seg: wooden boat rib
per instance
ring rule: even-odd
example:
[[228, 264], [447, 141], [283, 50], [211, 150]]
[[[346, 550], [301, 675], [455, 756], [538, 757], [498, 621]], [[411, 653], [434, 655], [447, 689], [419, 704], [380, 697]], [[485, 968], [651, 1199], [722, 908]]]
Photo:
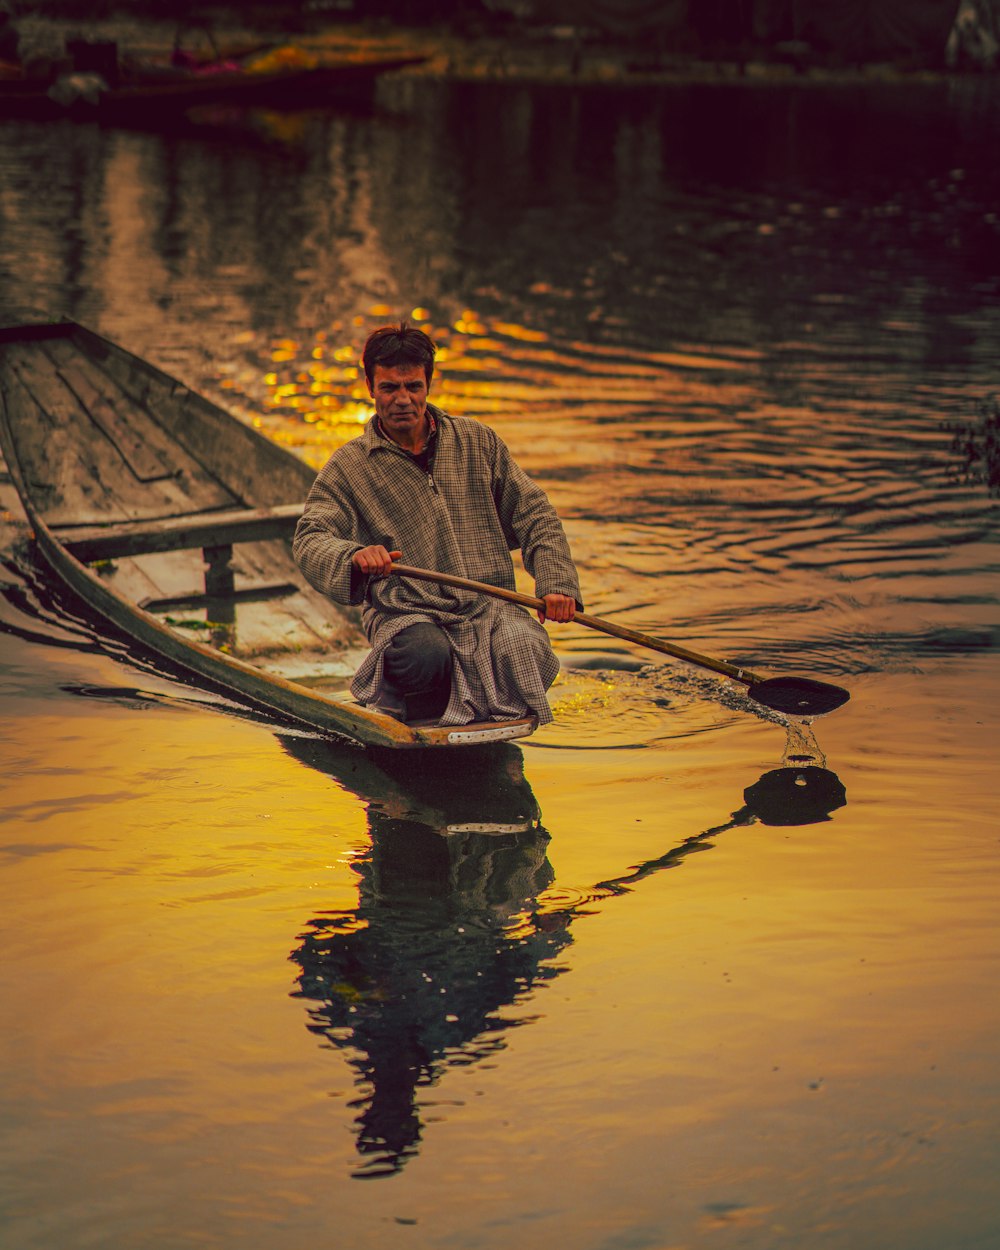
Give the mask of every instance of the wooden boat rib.
[[339, 609], [304, 581], [291, 555], [290, 538], [314, 474], [301, 460], [157, 369], [76, 323], [39, 323], [0, 327], [0, 443], [34, 533], [36, 550], [53, 574], [94, 612], [188, 677], [325, 734], [343, 735], [368, 746], [396, 748], [455, 747], [524, 737], [537, 727], [533, 717], [455, 727], [400, 722], [360, 706], [346, 694], [347, 681], [367, 647], [355, 609]]

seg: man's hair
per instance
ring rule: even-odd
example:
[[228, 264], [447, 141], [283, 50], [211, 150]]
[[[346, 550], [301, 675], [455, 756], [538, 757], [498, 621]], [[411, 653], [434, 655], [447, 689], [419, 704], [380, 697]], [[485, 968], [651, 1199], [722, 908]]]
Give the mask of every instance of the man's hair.
[[402, 321], [398, 326], [388, 325], [375, 330], [368, 338], [363, 349], [362, 357], [366, 378], [370, 388], [374, 383], [374, 372], [376, 365], [392, 368], [410, 365], [418, 365], [423, 367], [428, 386], [433, 375], [436, 345], [425, 332]]

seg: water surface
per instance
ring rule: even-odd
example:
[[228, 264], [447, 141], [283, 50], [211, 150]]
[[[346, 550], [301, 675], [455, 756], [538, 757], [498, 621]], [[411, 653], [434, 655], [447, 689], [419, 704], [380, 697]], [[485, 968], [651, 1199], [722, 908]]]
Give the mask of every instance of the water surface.
[[983, 446], [1000, 345], [999, 95], [990, 83], [603, 92], [397, 82], [369, 114], [216, 119], [180, 133], [0, 126], [0, 301], [69, 313], [201, 389], [317, 465], [365, 419], [356, 356], [369, 328], [411, 314], [442, 344], [437, 402], [492, 423], [557, 504], [579, 561], [589, 611], [769, 673], [803, 673], [849, 687], [852, 703], [802, 734], [749, 708], [738, 687], [576, 627], [553, 633], [566, 672], [553, 692], [557, 724], [485, 761], [396, 764], [292, 732], [164, 678], [74, 614], [33, 571], [10, 486], [2, 490], [3, 866], [3, 1245], [12, 1247], [385, 1246], [811, 1247], [932, 1250], [997, 1242], [996, 889], [997, 501], [962, 447]]

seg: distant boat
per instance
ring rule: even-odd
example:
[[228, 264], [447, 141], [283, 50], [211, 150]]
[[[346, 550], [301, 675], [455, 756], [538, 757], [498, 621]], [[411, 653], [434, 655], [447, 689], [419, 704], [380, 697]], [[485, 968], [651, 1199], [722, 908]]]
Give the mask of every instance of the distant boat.
[[102, 74], [91, 68], [72, 71], [51, 84], [25, 75], [15, 66], [0, 67], [0, 116], [46, 119], [70, 116], [113, 123], [166, 121], [200, 107], [211, 106], [290, 108], [316, 107], [345, 102], [360, 102], [370, 99], [379, 76], [422, 62], [427, 58], [415, 54], [390, 57], [351, 57], [317, 62], [275, 59], [269, 67], [265, 60], [252, 65], [243, 61], [182, 68], [166, 64], [124, 62], [112, 73]]
[[161, 659], [171, 673], [325, 734], [347, 737], [368, 746], [394, 748], [459, 747], [528, 736], [537, 726], [533, 717], [446, 727], [431, 723], [405, 724], [353, 702], [345, 688], [367, 645], [355, 609], [340, 609], [306, 583], [291, 554], [290, 538], [315, 474], [305, 463], [198, 394], [123, 349], [72, 322], [0, 325], [0, 444], [34, 533], [35, 551], [44, 565], [103, 621]]

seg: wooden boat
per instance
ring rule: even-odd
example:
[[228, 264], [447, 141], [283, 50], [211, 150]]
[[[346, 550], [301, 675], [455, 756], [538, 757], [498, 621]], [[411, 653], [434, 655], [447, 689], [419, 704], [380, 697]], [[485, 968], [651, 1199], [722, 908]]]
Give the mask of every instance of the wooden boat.
[[286, 108], [320, 107], [335, 103], [358, 102], [370, 99], [379, 76], [424, 61], [425, 56], [400, 56], [377, 58], [345, 58], [312, 66], [289, 65], [262, 72], [236, 65], [211, 72], [205, 69], [180, 70], [164, 65], [126, 65], [113, 84], [81, 74], [69, 74], [53, 85], [22, 75], [15, 66], [0, 76], [0, 118], [48, 119], [71, 116], [81, 119], [115, 123], [170, 121], [194, 109], [214, 106]]
[[430, 723], [406, 724], [358, 705], [345, 688], [367, 646], [355, 609], [340, 609], [305, 583], [291, 555], [290, 539], [315, 473], [299, 459], [164, 373], [76, 323], [38, 323], [0, 326], [0, 444], [34, 533], [36, 553], [52, 573], [99, 617], [166, 662], [167, 670], [325, 734], [344, 736], [369, 746], [393, 748], [458, 747], [525, 737], [537, 727], [533, 717], [447, 728]]

